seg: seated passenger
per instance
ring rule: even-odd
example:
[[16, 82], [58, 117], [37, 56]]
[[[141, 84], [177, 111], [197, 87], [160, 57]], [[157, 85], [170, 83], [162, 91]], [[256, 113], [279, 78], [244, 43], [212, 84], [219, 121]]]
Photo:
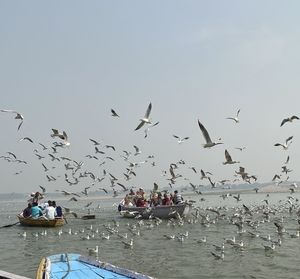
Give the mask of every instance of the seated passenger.
[[163, 201], [162, 194], [161, 192], [160, 192], [158, 192], [158, 204], [161, 205], [162, 205], [162, 199]]
[[150, 202], [150, 206], [158, 206], [162, 204], [161, 201], [160, 197], [159, 199], [159, 194], [155, 193], [154, 193], [152, 197]]
[[61, 218], [63, 215], [61, 206], [56, 206], [56, 202], [54, 201], [52, 201], [52, 204], [55, 209], [55, 217], [57, 218]]
[[144, 197], [145, 193], [143, 189], [144, 188], [139, 188], [139, 189], [136, 193], [137, 196], [141, 196]]
[[172, 205], [173, 204], [172, 200], [168, 195], [166, 192], [164, 195], [164, 197], [162, 201], [162, 205]]
[[141, 197], [139, 197], [136, 202], [136, 206], [139, 207], [147, 207], [148, 205], [147, 201], [143, 198]]
[[50, 220], [56, 219], [55, 218], [55, 207], [54, 209], [53, 205], [51, 201], [48, 201], [48, 206], [45, 211], [45, 217]]
[[31, 211], [31, 217], [35, 219], [37, 219], [41, 216], [43, 215], [41, 208], [38, 206], [37, 202], [35, 202], [32, 204]]
[[126, 195], [124, 199], [124, 206], [133, 206], [133, 203], [131, 201], [131, 197], [130, 199], [128, 195]]
[[32, 208], [31, 203], [28, 203], [28, 204], [27, 208], [24, 209], [22, 214], [24, 218], [27, 218], [31, 216], [31, 206]]

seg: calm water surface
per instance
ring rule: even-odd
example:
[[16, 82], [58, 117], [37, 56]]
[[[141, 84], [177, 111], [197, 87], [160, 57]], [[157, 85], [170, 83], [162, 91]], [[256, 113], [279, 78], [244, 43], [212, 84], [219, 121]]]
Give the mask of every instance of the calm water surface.
[[[287, 193], [272, 193], [268, 198], [269, 206], [263, 201], [267, 194], [241, 194], [241, 201], [237, 202], [232, 196], [224, 200], [218, 195], [204, 194], [205, 201], [199, 201], [203, 196], [190, 196], [185, 198], [191, 198], [196, 201], [195, 206], [199, 208], [200, 215], [196, 218], [196, 212], [193, 208], [194, 215], [188, 215], [183, 224], [165, 222], [156, 225], [154, 220], [145, 220], [143, 224], [138, 225], [139, 219], [121, 219], [116, 210], [117, 199], [91, 199], [72, 202], [65, 200], [56, 200], [60, 204], [70, 208], [80, 215], [87, 214], [86, 204], [92, 200], [91, 210], [96, 216], [96, 220], [84, 220], [67, 217], [68, 223], [61, 228], [50, 228], [46, 229], [48, 235], [44, 235], [45, 228], [27, 228], [18, 225], [0, 229], [0, 269], [29, 277], [34, 278], [38, 264], [43, 256], [59, 253], [74, 253], [87, 254], [87, 248], [93, 248], [98, 244], [100, 252], [98, 256], [100, 260], [141, 272], [159, 278], [299, 278], [300, 270], [299, 254], [300, 250], [300, 239], [291, 237], [299, 228], [296, 212], [300, 207], [297, 200], [300, 196], [297, 192], [289, 202]], [[282, 239], [282, 245], [276, 247], [273, 252], [265, 252], [263, 245], [270, 244], [259, 237], [250, 237], [248, 231], [256, 231], [244, 222], [244, 233], [238, 233], [238, 227], [232, 223], [238, 220], [237, 210], [242, 208], [242, 203], [253, 209], [260, 206], [261, 210], [251, 216], [245, 215], [244, 220], [260, 221], [256, 232], [265, 237], [269, 234], [273, 240]], [[0, 205], [0, 226], [17, 222], [16, 215], [26, 205], [26, 200], [12, 199], [2, 199]], [[118, 230], [120, 234], [128, 233], [128, 239], [133, 238], [134, 244], [133, 249], [126, 249], [117, 234], [111, 234], [109, 241], [101, 238], [102, 233], [108, 234], [105, 226], [115, 227], [113, 220], [119, 221]], [[210, 252], [218, 253], [212, 244], [221, 245], [225, 238], [230, 238], [234, 235], [237, 241], [244, 240], [244, 249], [237, 248], [229, 244], [225, 244], [225, 260], [216, 260]], [[282, 221], [287, 232], [282, 235], [278, 235], [274, 221]], [[184, 241], [166, 239], [163, 235], [173, 235], [177, 236], [188, 233], [188, 237], [184, 237]], [[206, 209], [210, 207], [223, 207], [220, 211], [221, 215], [217, 220], [217, 214]], [[135, 225], [140, 231], [140, 236], [133, 235], [128, 228]], [[208, 215], [210, 225], [205, 225], [201, 216]], [[95, 235], [89, 240], [81, 240], [86, 234]], [[261, 211], [269, 212], [269, 222], [264, 221], [266, 216]], [[197, 243], [204, 235], [207, 239], [207, 243]], [[19, 236], [26, 231], [27, 237]], [[292, 205], [292, 213], [288, 211]], [[62, 228], [63, 233], [58, 235]], [[91, 226], [93, 231], [89, 230]]]

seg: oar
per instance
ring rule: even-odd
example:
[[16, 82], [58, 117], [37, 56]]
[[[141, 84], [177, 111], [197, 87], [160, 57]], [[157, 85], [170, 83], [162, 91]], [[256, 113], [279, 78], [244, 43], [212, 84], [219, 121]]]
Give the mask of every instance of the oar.
[[16, 223], [5, 225], [1, 227], [0, 228], [0, 229], [3, 228], [11, 227], [20, 223], [21, 222], [16, 222]]
[[66, 217], [63, 215], [63, 218], [66, 224], [68, 224]]

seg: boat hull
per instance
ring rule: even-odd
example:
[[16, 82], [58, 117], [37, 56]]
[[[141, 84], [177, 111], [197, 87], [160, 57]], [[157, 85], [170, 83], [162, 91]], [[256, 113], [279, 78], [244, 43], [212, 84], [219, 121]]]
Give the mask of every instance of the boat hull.
[[51, 220], [43, 219], [39, 218], [41, 219], [24, 218], [23, 216], [19, 215], [17, 215], [18, 218], [21, 225], [25, 226], [38, 227], [54, 227], [63, 226], [65, 222], [63, 218], [58, 218]]
[[36, 279], [61, 278], [75, 279], [98, 278], [111, 279], [109, 278], [122, 279], [153, 279], [153, 278], [124, 268], [120, 268], [110, 264], [77, 254], [58, 254], [43, 258], [40, 263], [37, 272]]
[[181, 217], [187, 215], [189, 211], [191, 205], [185, 202], [177, 205], [163, 206], [164, 205], [153, 207], [127, 207], [120, 204], [119, 208], [120, 214], [124, 217], [129, 218], [133, 218], [137, 216], [138, 214], [141, 218], [146, 219], [153, 218], [168, 219]]

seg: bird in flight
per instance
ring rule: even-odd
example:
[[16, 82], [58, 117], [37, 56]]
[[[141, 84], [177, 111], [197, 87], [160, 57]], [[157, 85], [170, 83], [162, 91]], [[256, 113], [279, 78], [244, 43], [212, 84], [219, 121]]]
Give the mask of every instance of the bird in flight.
[[25, 138], [21, 138], [19, 141], [27, 140], [28, 141], [32, 143], [33, 143], [33, 140], [32, 139], [28, 137], [23, 137]]
[[146, 138], [148, 135], [148, 133], [151, 127], [153, 127], [159, 124], [159, 122], [157, 122], [151, 125], [147, 125], [149, 126], [145, 129], [144, 133], [145, 132], [144, 138]]
[[68, 137], [65, 131], [64, 130], [62, 134], [59, 133], [57, 129], [52, 129], [53, 133], [52, 135], [51, 133], [51, 137], [57, 137], [63, 140], [64, 141], [64, 145], [69, 146], [70, 144], [69, 140], [68, 142]]
[[241, 152], [245, 149], [247, 148], [245, 147], [236, 147], [234, 148], [241, 151]]
[[133, 146], [135, 150], [135, 152], [134, 156], [136, 156], [140, 154], [141, 154], [141, 150], [135, 145]]
[[290, 117], [288, 117], [282, 120], [280, 127], [282, 126], [287, 122], [291, 122], [296, 119], [299, 120], [299, 117], [298, 117], [294, 115]]
[[286, 139], [284, 144], [279, 143], [275, 143], [274, 146], [280, 146], [285, 150], [287, 150], [291, 143], [292, 143], [291, 139], [292, 141], [293, 136], [291, 136]]
[[198, 124], [206, 141], [205, 145], [204, 143], [203, 146], [205, 148], [210, 148], [216, 145], [222, 144], [224, 144], [219, 142], [215, 143], [217, 142], [212, 142], [212, 141], [206, 129], [200, 121], [198, 119]]
[[145, 114], [144, 118], [140, 119], [141, 122], [139, 124], [136, 128], [135, 131], [141, 128], [145, 123], [150, 124], [151, 124], [151, 122], [149, 118], [152, 107], [151, 101], [150, 104], [149, 104]]
[[111, 109], [112, 116], [115, 117], [120, 117], [116, 112], [114, 109]]
[[228, 151], [226, 149], [225, 152], [225, 157], [226, 161], [222, 163], [225, 165], [228, 164], [230, 164], [241, 163], [237, 161], [233, 161]]
[[189, 138], [190, 137], [186, 137], [182, 138], [176, 135], [173, 135], [173, 137], [177, 139], [178, 143], [180, 144], [184, 141], [188, 140]]
[[12, 110], [1, 109], [0, 111], [3, 112], [14, 113], [16, 114], [15, 119], [20, 119], [21, 121], [19, 125], [18, 126], [17, 130], [19, 130], [23, 123], [24, 118], [23, 115], [16, 111]]
[[225, 119], [230, 119], [234, 121], [236, 122], [234, 123], [239, 123], [239, 118], [238, 117], [240, 112], [240, 108], [237, 112], [235, 117], [228, 117]]
[[90, 138], [89, 140], [95, 145], [100, 145], [100, 143], [99, 142], [95, 140]]

